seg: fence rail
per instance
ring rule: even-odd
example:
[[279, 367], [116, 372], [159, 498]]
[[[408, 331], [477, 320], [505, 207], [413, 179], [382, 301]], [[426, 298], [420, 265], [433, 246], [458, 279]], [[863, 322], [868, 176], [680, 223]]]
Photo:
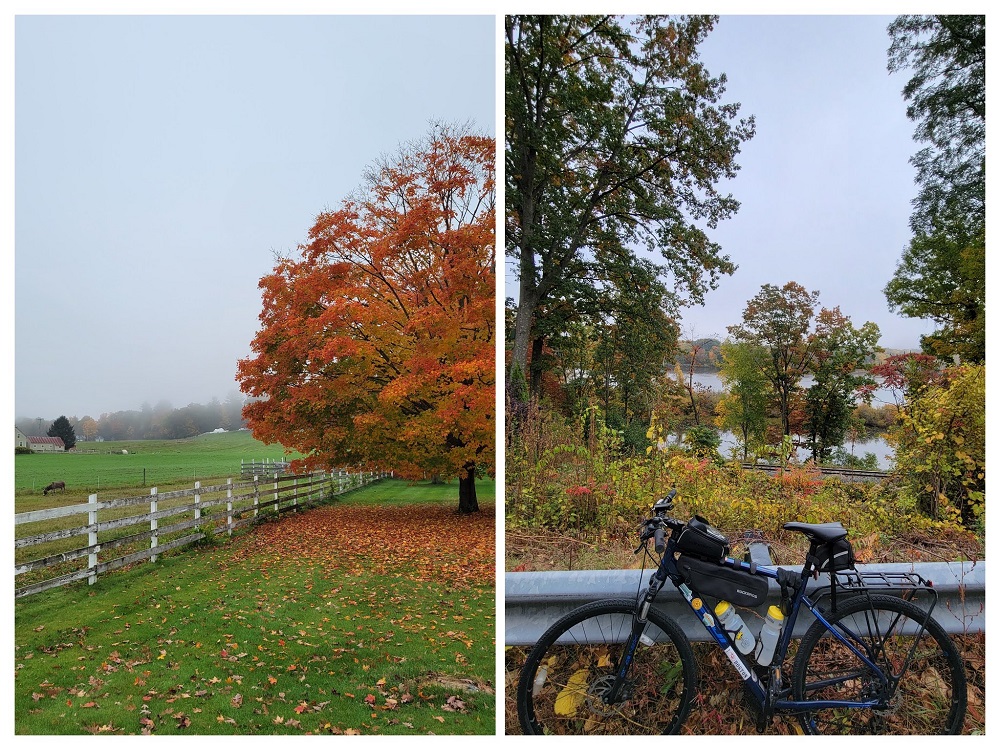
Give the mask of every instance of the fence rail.
[[283, 473], [288, 471], [291, 462], [280, 459], [272, 459], [266, 458], [259, 461], [255, 460], [241, 460], [241, 477], [245, 479], [257, 476], [267, 476], [276, 473]]
[[[21, 597], [86, 579], [93, 585], [98, 575], [144, 560], [155, 562], [160, 554], [220, 534], [229, 536], [240, 527], [313, 505], [329, 495], [340, 494], [380, 479], [387, 475], [373, 472], [351, 473], [342, 471], [330, 473], [321, 472], [304, 475], [288, 475], [277, 472], [240, 481], [229, 478], [223, 483], [203, 486], [196, 481], [193, 488], [160, 493], [155, 487], [146, 495], [99, 500], [97, 494], [90, 495], [87, 503], [15, 514], [15, 525], [23, 531], [15, 540], [15, 597]], [[54, 573], [53, 577], [38, 580], [40, 570]], [[86, 535], [87, 546], [78, 546], [80, 541], [65, 542]], [[116, 551], [118, 556], [106, 560], [107, 552]], [[18, 577], [31, 580], [18, 587]], [[136, 507], [144, 511], [149, 511], [133, 514]]]

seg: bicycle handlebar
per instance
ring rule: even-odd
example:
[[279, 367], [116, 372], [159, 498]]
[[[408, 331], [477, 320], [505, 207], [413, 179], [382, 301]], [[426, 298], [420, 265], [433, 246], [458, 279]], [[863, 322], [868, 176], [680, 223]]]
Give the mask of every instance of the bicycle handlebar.
[[657, 554], [662, 554], [665, 548], [665, 533], [663, 527], [659, 525], [654, 532], [654, 548]]
[[643, 545], [651, 536], [654, 540], [654, 548], [657, 554], [662, 554], [666, 546], [666, 528], [677, 529], [683, 528], [684, 522], [666, 516], [667, 511], [671, 510], [673, 506], [673, 500], [676, 496], [677, 492], [675, 487], [665, 496], [654, 503], [653, 508], [654, 517], [646, 520], [643, 525], [643, 529], [640, 533], [640, 538]]

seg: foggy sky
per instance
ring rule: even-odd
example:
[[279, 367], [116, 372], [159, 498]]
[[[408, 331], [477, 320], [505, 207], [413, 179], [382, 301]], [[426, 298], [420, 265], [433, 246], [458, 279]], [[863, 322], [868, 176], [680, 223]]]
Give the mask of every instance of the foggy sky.
[[[707, 232], [738, 267], [733, 276], [724, 276], [702, 305], [682, 309], [681, 331], [684, 338], [727, 337], [727, 327], [739, 323], [746, 304], [766, 283], [781, 287], [791, 280], [820, 293], [820, 306], [837, 307], [858, 327], [870, 319], [880, 326], [882, 347], [919, 349], [920, 335], [933, 331], [933, 324], [890, 313], [883, 292], [910, 237], [909, 224], [915, 172], [908, 159], [920, 148], [912, 139], [915, 124], [907, 119], [901, 91], [908, 76], [887, 73], [888, 26], [894, 16], [722, 16], [699, 50], [702, 62], [714, 77], [724, 73], [728, 79], [722, 103], [741, 102], [740, 117], [755, 116], [756, 133], [736, 159], [741, 168], [736, 178], [719, 183], [719, 190], [732, 193], [742, 205], [736, 215]], [[511, 259], [507, 261], [507, 297], [517, 299], [517, 284]]]
[[932, 332], [932, 323], [890, 313], [883, 292], [911, 236], [908, 222], [917, 190], [909, 158], [921, 148], [912, 138], [915, 123], [907, 119], [901, 92], [910, 75], [904, 71], [890, 75], [887, 70], [888, 27], [894, 16], [723, 16], [701, 50], [703, 60], [711, 72], [727, 74], [727, 101], [741, 101], [743, 114], [755, 114], [757, 133], [740, 155], [741, 173], [728, 185], [742, 207], [734, 218], [721, 224], [713, 236], [739, 267], [733, 276], [725, 277], [703, 306], [685, 311], [685, 323], [694, 326], [698, 335], [726, 336], [726, 326], [739, 323], [746, 303], [766, 282], [780, 287], [791, 280], [819, 293], [822, 307], [839, 306], [857, 327], [869, 320], [879, 324], [882, 347], [919, 349], [920, 335]]
[[[178, 407], [236, 393], [235, 362], [248, 354], [260, 310], [258, 279], [271, 270], [274, 253], [294, 251], [318, 212], [337, 205], [360, 181], [362, 170], [377, 157], [426, 132], [430, 118], [473, 122], [493, 135], [502, 93], [495, 91], [495, 26], [493, 17], [58, 17], [21, 17], [15, 22], [14, 258], [13, 263], [14, 417], [93, 416], [166, 400]], [[698, 307], [684, 310], [683, 335], [723, 337], [761, 285], [798, 281], [860, 324], [871, 319], [881, 327], [883, 347], [914, 348], [933, 325], [891, 314], [882, 293], [907, 242], [914, 172], [907, 160], [918, 150], [900, 91], [907, 76], [886, 71], [887, 27], [893, 16], [723, 16], [700, 51], [708, 70], [729, 77], [724, 101], [738, 101], [757, 118], [757, 136], [743, 147], [740, 176], [724, 185], [743, 204], [737, 215], [709, 233], [740, 268]], [[508, 272], [506, 296], [517, 295]]]
[[480, 131], [495, 135], [495, 20], [491, 17], [183, 17], [18, 17], [15, 23], [15, 417], [94, 416], [167, 399], [175, 407], [225, 398], [239, 389], [234, 381], [237, 359], [248, 356], [262, 306], [257, 281], [272, 269], [275, 252], [294, 252], [319, 212], [335, 206], [361, 183], [363, 170], [379, 157], [429, 133], [431, 120], [473, 124]]

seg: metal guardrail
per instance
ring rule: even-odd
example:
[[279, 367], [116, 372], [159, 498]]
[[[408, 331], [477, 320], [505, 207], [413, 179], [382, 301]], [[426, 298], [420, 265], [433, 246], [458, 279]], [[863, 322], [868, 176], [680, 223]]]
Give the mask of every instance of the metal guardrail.
[[[606, 598], [632, 598], [647, 584], [651, 571], [631, 570], [511, 573], [505, 574], [505, 645], [524, 646], [534, 644], [545, 630], [560, 617], [582, 604]], [[956, 563], [901, 563], [858, 566], [859, 572], [916, 573], [932, 583], [939, 596], [934, 616], [950, 634], [985, 632], [985, 560], [976, 562]], [[676, 589], [667, 584], [658, 596], [654, 606], [672, 617], [681, 627], [689, 639], [699, 641], [708, 640], [708, 634]], [[801, 637], [814, 619], [807, 609], [799, 614], [793, 637]], [[768, 601], [755, 610], [762, 616], [769, 605], [780, 602], [780, 590], [776, 582], [770, 581]], [[824, 574], [807, 586], [807, 593], [825, 588], [829, 591], [829, 576]], [[759, 560], [754, 550], [751, 544], [752, 559]]]

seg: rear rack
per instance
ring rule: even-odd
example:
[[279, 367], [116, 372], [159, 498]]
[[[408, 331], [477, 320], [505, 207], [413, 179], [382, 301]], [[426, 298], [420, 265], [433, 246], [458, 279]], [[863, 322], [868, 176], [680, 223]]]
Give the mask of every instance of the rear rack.
[[892, 592], [909, 589], [932, 589], [932, 583], [915, 572], [891, 572], [846, 570], [835, 572], [836, 582], [839, 587], [846, 589], [858, 589], [881, 590]]
[[831, 585], [815, 599], [816, 603], [826, 598], [830, 598], [832, 607], [836, 610], [838, 598], [848, 599], [858, 596], [869, 596], [873, 594], [885, 594], [898, 597], [921, 605], [929, 615], [936, 608], [939, 593], [933, 587], [932, 582], [913, 572], [887, 572], [868, 570], [862, 572], [854, 569], [835, 572], [831, 577]]

